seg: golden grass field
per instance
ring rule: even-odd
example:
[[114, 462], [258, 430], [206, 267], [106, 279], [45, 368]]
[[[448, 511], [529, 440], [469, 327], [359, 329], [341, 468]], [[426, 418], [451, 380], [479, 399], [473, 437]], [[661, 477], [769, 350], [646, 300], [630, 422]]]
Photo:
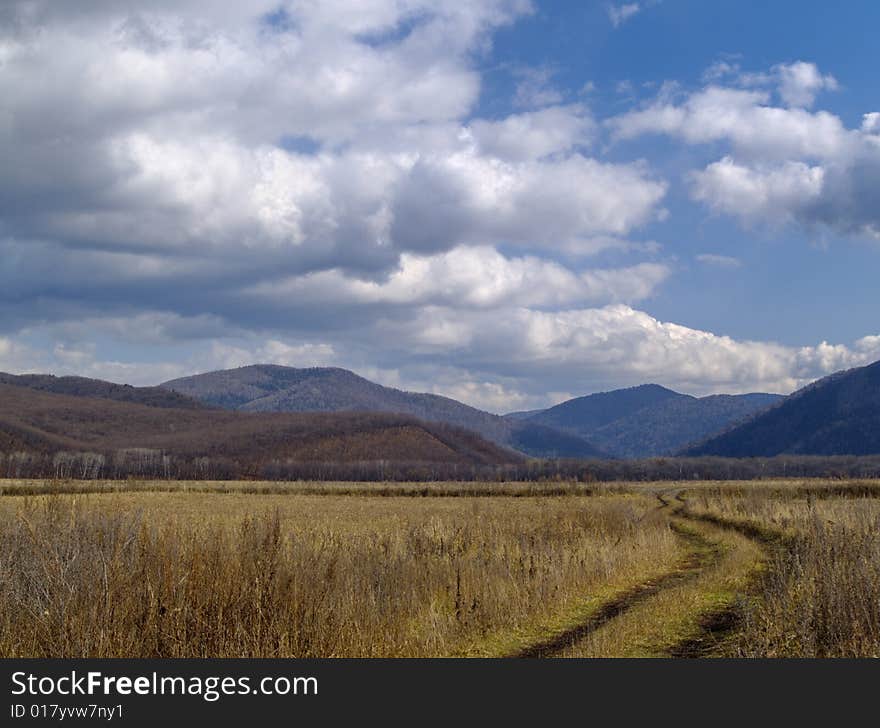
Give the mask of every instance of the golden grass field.
[[108, 483], [16, 481], [0, 482], [0, 657], [245, 657], [526, 656], [591, 657], [636, 656], [877, 656], [880, 652], [880, 482], [779, 480], [748, 483], [483, 484], [467, 483], [403, 484], [126, 481]]

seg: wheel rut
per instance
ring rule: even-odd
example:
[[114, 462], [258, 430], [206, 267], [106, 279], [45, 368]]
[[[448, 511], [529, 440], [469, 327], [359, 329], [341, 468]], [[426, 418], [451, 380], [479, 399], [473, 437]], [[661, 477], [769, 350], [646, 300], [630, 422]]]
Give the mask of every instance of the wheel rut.
[[[731, 604], [724, 608], [702, 615], [700, 633], [675, 645], [667, 651], [668, 656], [676, 658], [697, 658], [711, 656], [717, 645], [737, 628], [740, 616], [735, 605]], [[694, 522], [706, 523], [726, 531], [738, 533], [758, 546], [767, 560], [774, 551], [787, 548], [790, 538], [781, 533], [766, 529], [754, 524], [729, 520], [721, 516], [709, 513], [704, 514], [691, 512], [683, 495], [685, 491], [680, 489], [674, 496], [679, 505], [675, 508], [676, 515]]]
[[[689, 554], [672, 570], [660, 576], [637, 585], [601, 605], [587, 620], [548, 639], [529, 645], [510, 656], [516, 658], [543, 658], [552, 657], [586, 637], [623, 613], [662, 591], [698, 577], [717, 558], [716, 543], [672, 521], [670, 525], [676, 535], [690, 546]], [[665, 497], [665, 492], [656, 495], [660, 503], [655, 512], [668, 508], [672, 505]]]
[[[675, 568], [663, 575], [635, 586], [603, 604], [582, 623], [544, 640], [527, 646], [510, 656], [518, 658], [546, 658], [556, 656], [640, 604], [663, 591], [697, 579], [705, 572], [721, 560], [722, 543], [687, 528], [685, 521], [708, 523], [721, 530], [738, 532], [758, 544], [766, 554], [769, 545], [756, 535], [720, 519], [706, 518], [688, 511], [683, 489], [678, 491], [670, 499], [670, 490], [654, 493], [660, 504], [654, 512], [670, 509], [670, 526], [679, 538], [687, 543], [689, 550], [687, 557], [677, 564]], [[738, 620], [735, 605], [731, 605], [701, 616], [699, 634], [663, 650], [668, 657], [706, 657], [722, 638], [736, 628]]]

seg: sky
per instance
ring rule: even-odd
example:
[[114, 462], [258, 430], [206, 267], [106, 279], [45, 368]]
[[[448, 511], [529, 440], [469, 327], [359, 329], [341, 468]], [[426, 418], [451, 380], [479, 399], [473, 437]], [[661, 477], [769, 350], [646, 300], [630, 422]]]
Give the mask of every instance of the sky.
[[75, 374], [143, 385], [204, 371], [256, 363], [346, 367], [385, 385], [443, 394], [495, 412], [543, 407], [577, 395], [652, 382], [697, 395], [759, 391], [788, 393], [827, 373], [880, 360], [877, 271], [880, 267], [880, 51], [869, 30], [880, 24], [877, 2], [647, 0], [623, 3], [510, 0], [323, 0], [234, 2], [230, 0], [5, 0], [0, 6], [0, 371]]

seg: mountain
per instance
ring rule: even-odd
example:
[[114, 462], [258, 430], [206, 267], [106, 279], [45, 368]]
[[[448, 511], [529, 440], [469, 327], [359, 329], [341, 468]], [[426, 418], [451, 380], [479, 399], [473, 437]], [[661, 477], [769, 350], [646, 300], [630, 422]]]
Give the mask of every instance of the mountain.
[[710, 433], [716, 433], [758, 412], [766, 409], [783, 398], [779, 395], [757, 393], [742, 395], [716, 395], [699, 398], [688, 396], [670, 398], [626, 416], [589, 433], [590, 440], [606, 451], [625, 458], [640, 458], [673, 454], [689, 444], [703, 439]]
[[254, 365], [233, 369], [201, 374], [165, 382], [161, 387], [214, 406], [246, 412], [388, 412], [411, 415], [427, 422], [444, 423], [471, 430], [491, 441], [536, 457], [602, 457], [603, 453], [577, 434], [559, 432], [540, 422], [510, 420], [469, 406], [449, 398], [433, 394], [408, 392], [376, 384], [347, 370], [338, 368], [295, 368], [273, 365]]
[[0, 384], [0, 450], [8, 453], [20, 450], [49, 454], [64, 451], [92, 452], [108, 454], [139, 447], [185, 458], [220, 458], [235, 461], [244, 472], [254, 472], [267, 461], [288, 459], [305, 462], [410, 461], [491, 465], [520, 461], [520, 457], [461, 428], [425, 423], [409, 416], [371, 413], [246, 413], [203, 408], [173, 409], [97, 398], [57, 394], [25, 387]]
[[880, 361], [868, 366], [837, 373], [816, 382], [798, 391], [767, 411], [719, 435], [687, 449], [684, 454], [696, 456], [709, 455], [732, 457], [754, 457], [784, 454], [823, 455], [863, 455], [880, 453]]
[[524, 420], [535, 416], [545, 411], [544, 409], [534, 409], [536, 410], [519, 411], [511, 412], [503, 415], [504, 418], [509, 419]]
[[204, 409], [205, 405], [192, 398], [158, 387], [136, 387], [125, 384], [117, 384], [101, 380], [75, 376], [57, 377], [53, 375], [39, 374], [15, 375], [0, 372], [0, 384], [23, 387], [51, 393], [83, 397], [89, 397], [126, 402], [161, 408]]
[[529, 417], [526, 421], [552, 427], [560, 428], [586, 436], [598, 428], [632, 414], [647, 407], [670, 399], [687, 397], [655, 384], [648, 384], [630, 388], [593, 394], [569, 400]]
[[616, 457], [641, 458], [673, 454], [685, 446], [722, 430], [777, 402], [782, 396], [770, 394], [716, 395], [700, 398], [678, 393], [654, 383], [635, 387], [594, 394], [573, 399], [534, 414], [512, 413], [519, 421], [553, 427], [583, 437], [600, 449]]

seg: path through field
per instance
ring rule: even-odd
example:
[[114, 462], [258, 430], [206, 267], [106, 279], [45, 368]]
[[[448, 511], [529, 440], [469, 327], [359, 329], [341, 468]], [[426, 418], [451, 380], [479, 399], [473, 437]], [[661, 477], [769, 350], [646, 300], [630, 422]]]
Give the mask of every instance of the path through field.
[[655, 493], [660, 504], [653, 514], [669, 519], [670, 527], [681, 540], [685, 550], [685, 557], [665, 574], [637, 585], [604, 601], [581, 623], [555, 635], [524, 647], [511, 656], [518, 657], [583, 657], [638, 656], [698, 657], [716, 654], [721, 642], [736, 625], [737, 606], [740, 600], [749, 598], [766, 561], [769, 546], [754, 534], [741, 533], [733, 524], [692, 514], [688, 509], [684, 490], [671, 494], [668, 490]]

